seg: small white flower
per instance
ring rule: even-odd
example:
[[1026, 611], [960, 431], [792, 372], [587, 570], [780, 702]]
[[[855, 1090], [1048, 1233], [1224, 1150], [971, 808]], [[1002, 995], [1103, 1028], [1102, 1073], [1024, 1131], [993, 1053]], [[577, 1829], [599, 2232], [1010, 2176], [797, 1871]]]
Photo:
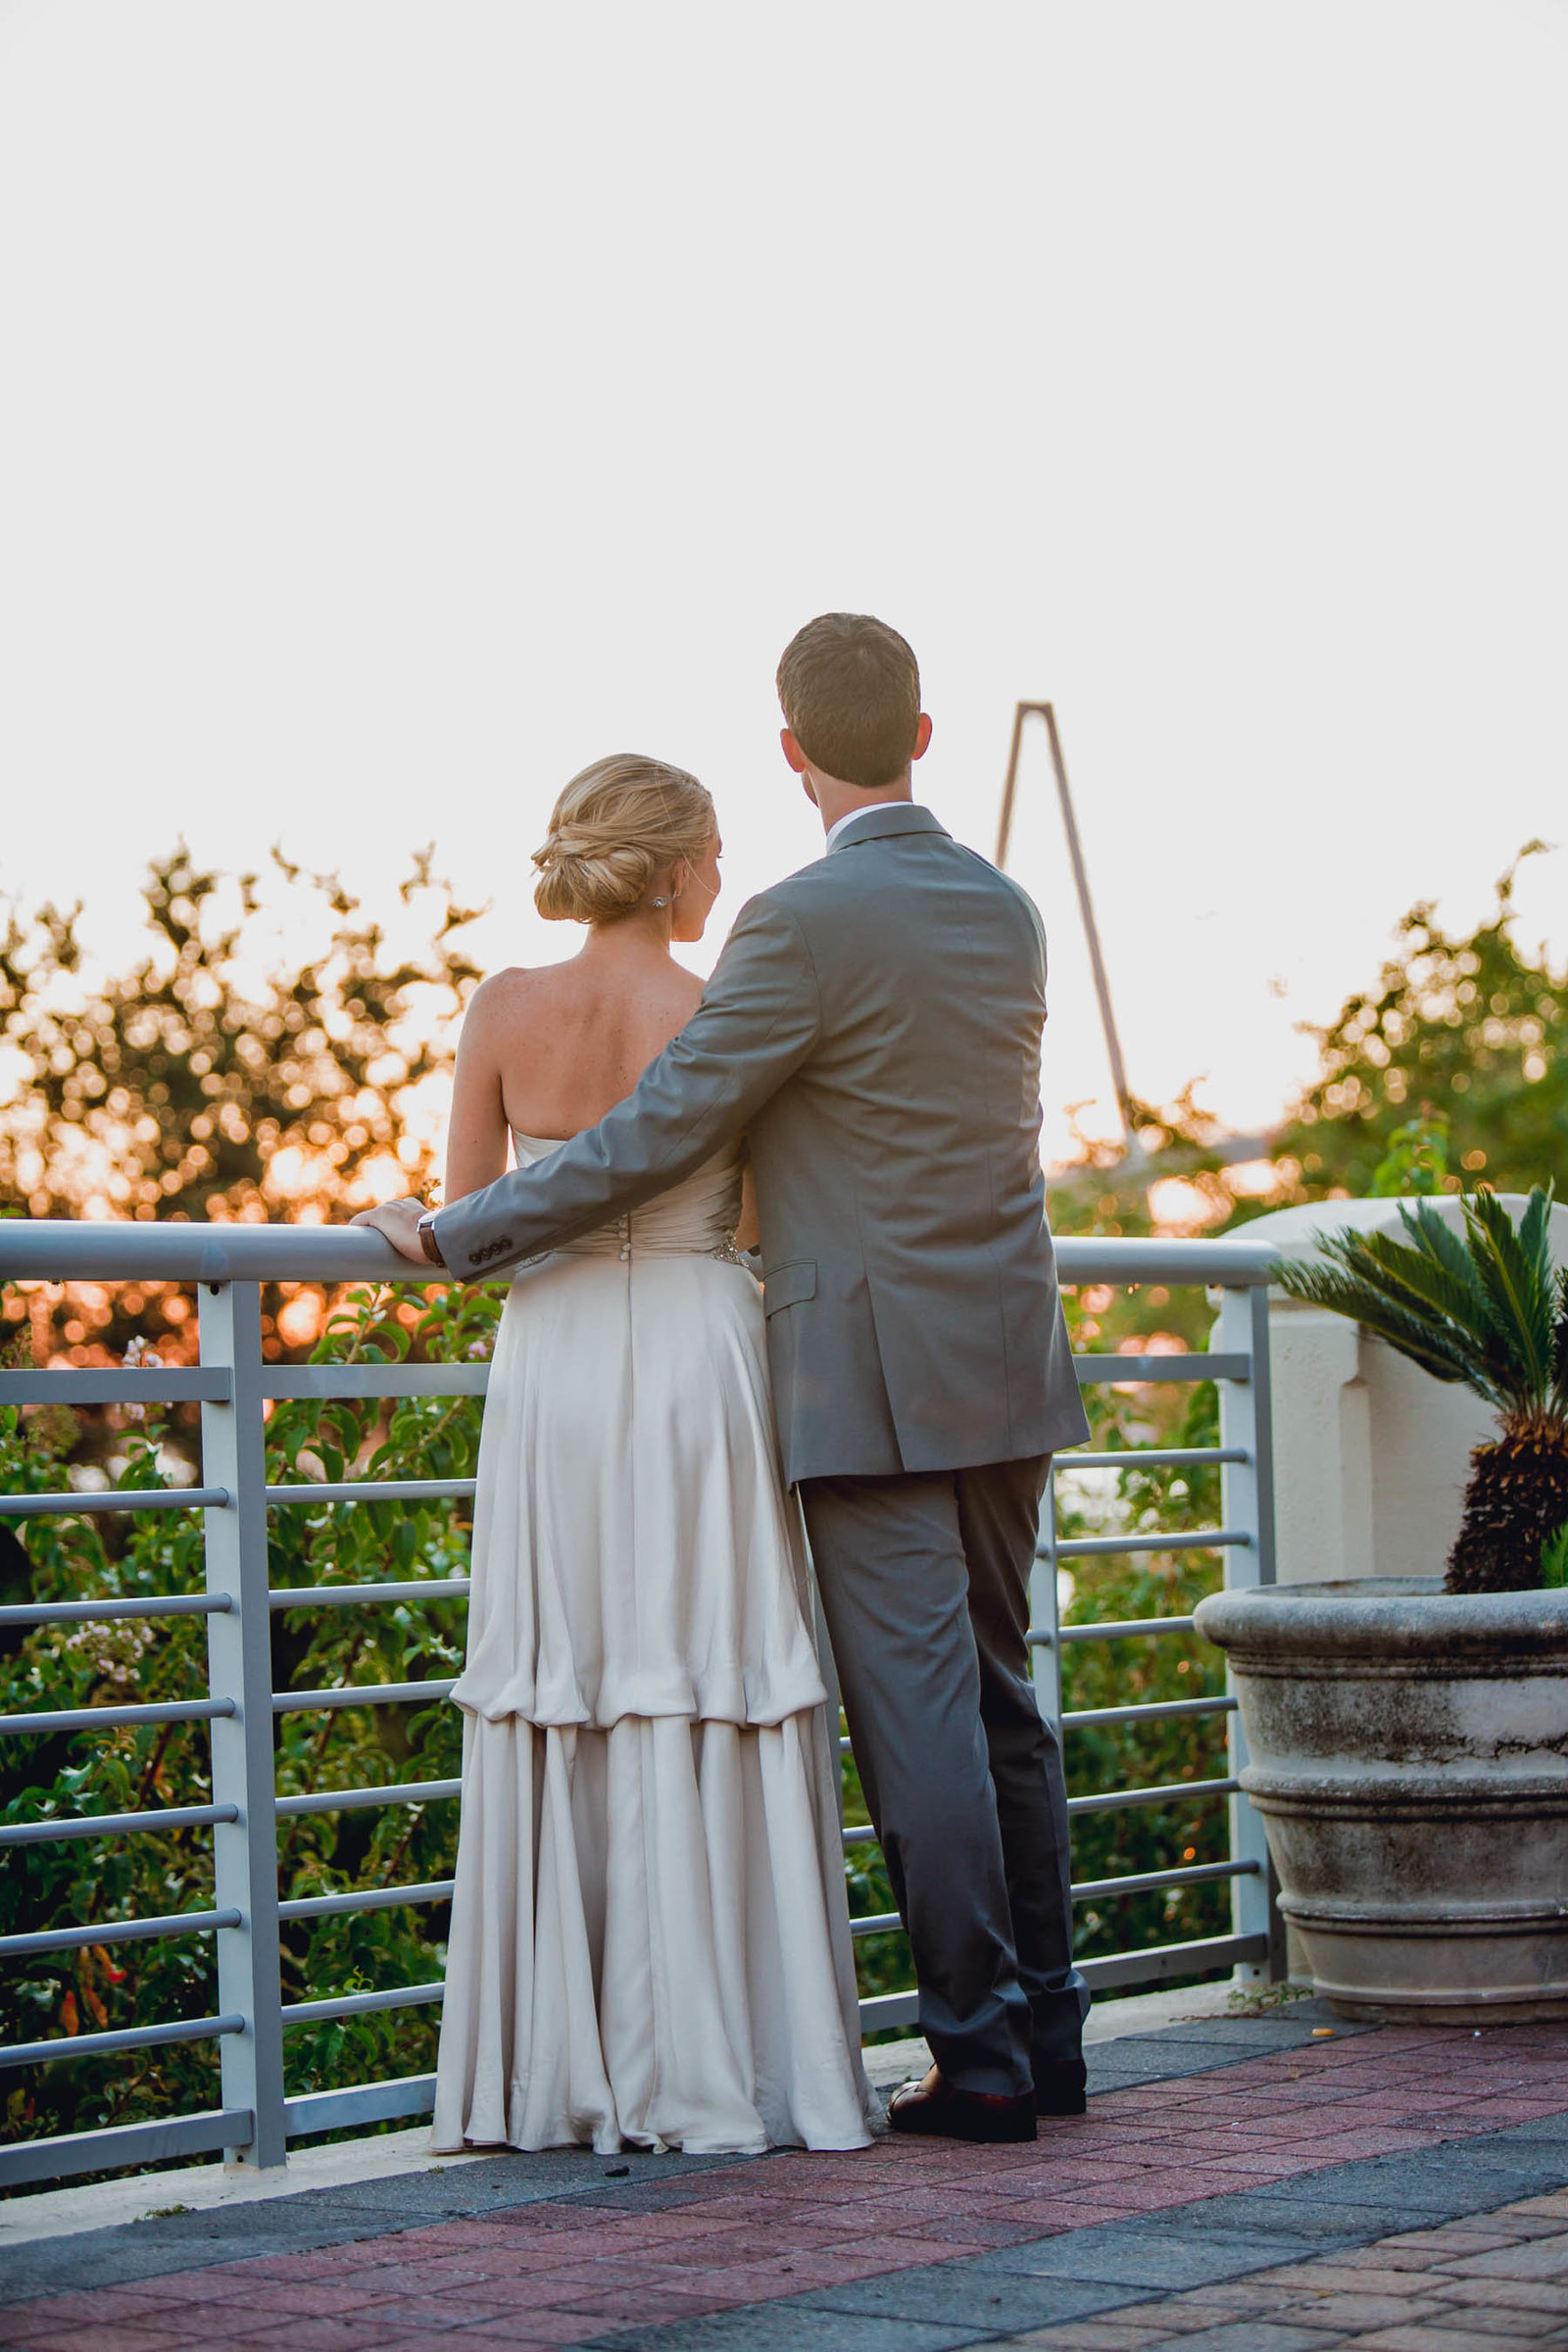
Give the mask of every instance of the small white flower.
[[[131, 1369], [162, 1369], [163, 1359], [140, 1334], [128, 1341], [122, 1359], [123, 1367]], [[134, 1421], [145, 1419], [145, 1408], [139, 1404], [132, 1404], [126, 1407], [127, 1417]]]

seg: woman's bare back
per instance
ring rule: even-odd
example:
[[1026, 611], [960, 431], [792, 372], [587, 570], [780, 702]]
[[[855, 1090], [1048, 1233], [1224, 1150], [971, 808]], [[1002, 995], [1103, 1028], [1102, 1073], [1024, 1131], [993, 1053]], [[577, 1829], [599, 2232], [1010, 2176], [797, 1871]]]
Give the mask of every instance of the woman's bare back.
[[448, 1151], [446, 1196], [450, 1201], [493, 1181], [505, 1171], [509, 1130], [564, 1141], [593, 1125], [633, 1091], [643, 1071], [698, 1008], [703, 984], [662, 950], [632, 939], [610, 942], [595, 937], [578, 956], [558, 965], [502, 970], [483, 983], [467, 1008], [459, 1054]]

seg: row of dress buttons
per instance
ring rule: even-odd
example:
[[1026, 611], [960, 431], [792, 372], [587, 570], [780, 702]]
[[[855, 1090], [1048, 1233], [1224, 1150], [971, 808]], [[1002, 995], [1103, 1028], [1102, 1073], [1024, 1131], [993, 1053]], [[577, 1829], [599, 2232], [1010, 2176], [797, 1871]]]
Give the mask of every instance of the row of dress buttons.
[[630, 1218], [628, 1213], [616, 1219], [616, 1229], [621, 1239], [621, 1247], [618, 1252], [619, 1259], [624, 1262], [631, 1258], [630, 1232]]

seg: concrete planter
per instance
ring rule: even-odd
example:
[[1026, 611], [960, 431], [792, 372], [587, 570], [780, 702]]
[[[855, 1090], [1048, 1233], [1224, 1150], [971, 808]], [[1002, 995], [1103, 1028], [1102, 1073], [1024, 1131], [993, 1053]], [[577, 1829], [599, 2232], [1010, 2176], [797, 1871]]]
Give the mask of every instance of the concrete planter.
[[1448, 1596], [1435, 1578], [1364, 1578], [1218, 1592], [1198, 1605], [1197, 1627], [1229, 1654], [1250, 1759], [1242, 1782], [1264, 1820], [1286, 1915], [1299, 1936], [1319, 1989], [1346, 2016], [1461, 2024], [1568, 2017], [1568, 1591]]

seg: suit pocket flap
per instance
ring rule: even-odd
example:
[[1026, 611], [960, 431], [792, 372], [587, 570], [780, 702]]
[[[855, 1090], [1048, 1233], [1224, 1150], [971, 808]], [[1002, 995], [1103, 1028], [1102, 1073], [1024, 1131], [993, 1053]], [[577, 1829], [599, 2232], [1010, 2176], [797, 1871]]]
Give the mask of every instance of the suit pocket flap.
[[817, 1269], [815, 1261], [797, 1259], [763, 1272], [763, 1296], [764, 1313], [769, 1316], [779, 1309], [809, 1300], [815, 1296]]

